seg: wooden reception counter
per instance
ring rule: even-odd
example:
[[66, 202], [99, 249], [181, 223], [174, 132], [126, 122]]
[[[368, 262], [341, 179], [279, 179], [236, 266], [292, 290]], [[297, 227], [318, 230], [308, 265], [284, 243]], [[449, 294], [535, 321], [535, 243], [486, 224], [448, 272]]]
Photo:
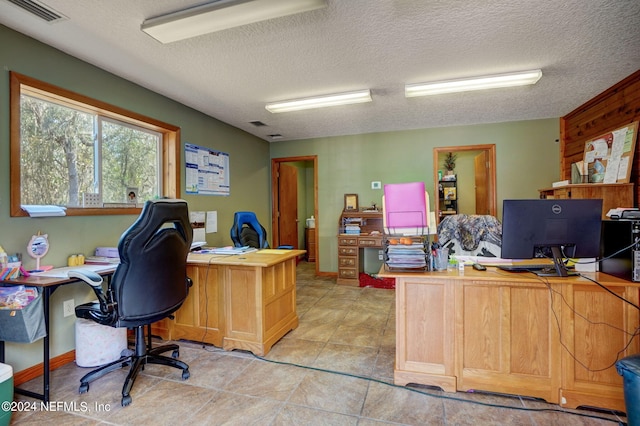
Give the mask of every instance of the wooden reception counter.
[[250, 351], [257, 355], [265, 355], [276, 342], [288, 332], [298, 326], [298, 318], [296, 308], [296, 257], [305, 254], [305, 250], [289, 250], [268, 249], [242, 255], [189, 254], [187, 274], [194, 281], [185, 302], [175, 314], [175, 320], [167, 320], [154, 324], [153, 332], [166, 339], [184, 339], [209, 343], [227, 350], [240, 349]]
[[[640, 324], [639, 310], [608, 292], [590, 280], [580, 277], [543, 279], [529, 273], [508, 273], [489, 266], [486, 271], [476, 271], [467, 266], [463, 275], [453, 272], [388, 272], [383, 265], [379, 276], [396, 278], [396, 354], [394, 380], [399, 385], [414, 383], [438, 386], [447, 391], [481, 390], [538, 397], [565, 407], [591, 406], [625, 411], [622, 377], [617, 374], [615, 363], [617, 359], [640, 352], [640, 340], [635, 334]], [[584, 273], [589, 277], [605, 286], [616, 295], [634, 304], [639, 305], [639, 285], [601, 273]]]

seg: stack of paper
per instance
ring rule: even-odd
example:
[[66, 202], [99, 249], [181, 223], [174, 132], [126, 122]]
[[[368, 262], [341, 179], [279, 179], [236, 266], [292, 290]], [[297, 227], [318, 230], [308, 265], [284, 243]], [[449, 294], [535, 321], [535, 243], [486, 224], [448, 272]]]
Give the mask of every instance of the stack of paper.
[[21, 208], [27, 212], [30, 217], [41, 217], [62, 216], [66, 216], [66, 208], [64, 207], [52, 205], [21, 205]]
[[409, 268], [407, 269], [423, 268], [427, 267], [425, 247], [423, 243], [415, 242], [409, 245], [404, 244], [394, 245], [388, 245], [385, 251], [387, 266], [391, 268]]
[[238, 254], [244, 254], [257, 251], [258, 249], [247, 246], [239, 247], [235, 247], [229, 246], [227, 247], [223, 247], [206, 250], [207, 253], [218, 254], [231, 254], [229, 255]]

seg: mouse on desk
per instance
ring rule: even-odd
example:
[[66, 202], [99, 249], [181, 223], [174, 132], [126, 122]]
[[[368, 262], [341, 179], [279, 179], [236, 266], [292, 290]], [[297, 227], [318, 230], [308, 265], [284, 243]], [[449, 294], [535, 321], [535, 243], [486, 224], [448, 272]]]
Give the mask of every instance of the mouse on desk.
[[479, 271], [485, 271], [486, 269], [486, 267], [480, 264], [476, 263], [475, 263], [471, 266], [475, 269]]

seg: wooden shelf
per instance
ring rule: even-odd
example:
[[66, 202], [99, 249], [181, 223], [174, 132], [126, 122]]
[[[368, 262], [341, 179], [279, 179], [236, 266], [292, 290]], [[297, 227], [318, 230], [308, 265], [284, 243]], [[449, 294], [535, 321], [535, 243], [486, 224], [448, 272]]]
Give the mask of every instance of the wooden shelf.
[[457, 180], [439, 180], [439, 190], [438, 205], [439, 217], [447, 215], [454, 215], [458, 214], [458, 203], [457, 184]]
[[539, 189], [540, 198], [547, 199], [603, 199], [603, 207], [602, 218], [606, 220], [606, 214], [609, 210], [620, 207], [634, 207], [633, 196], [634, 183], [622, 184], [601, 184], [573, 184], [552, 188]]

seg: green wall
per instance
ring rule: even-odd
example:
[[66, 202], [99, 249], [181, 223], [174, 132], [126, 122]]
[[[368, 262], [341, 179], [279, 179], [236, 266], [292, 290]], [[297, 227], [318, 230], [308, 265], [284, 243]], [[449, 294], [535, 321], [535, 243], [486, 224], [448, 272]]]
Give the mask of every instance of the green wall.
[[381, 204], [382, 190], [371, 190], [371, 181], [380, 181], [384, 184], [423, 181], [430, 195], [430, 204], [433, 205], [433, 147], [439, 147], [496, 144], [497, 197], [500, 217], [502, 200], [508, 198], [539, 198], [538, 189], [547, 187], [559, 177], [559, 118], [549, 119], [416, 130], [275, 142], [271, 144], [271, 157], [277, 158], [312, 155], [318, 155], [318, 216], [316, 220], [320, 272], [337, 272], [337, 222], [343, 208], [343, 193], [358, 193], [360, 206], [366, 206], [374, 202]]
[[[63, 266], [71, 253], [92, 254], [97, 246], [116, 246], [121, 233], [138, 217], [133, 215], [44, 218], [10, 218], [9, 212], [9, 71], [14, 71], [180, 127], [182, 141], [213, 148], [230, 154], [230, 171], [231, 195], [227, 197], [214, 196], [184, 196], [184, 158], [181, 165], [181, 181], [183, 196], [188, 202], [191, 210], [218, 210], [218, 233], [206, 235], [210, 245], [231, 245], [229, 234], [235, 210], [253, 210], [268, 226], [270, 222], [270, 174], [269, 143], [160, 95], [143, 88], [0, 25], [0, 62], [2, 66], [0, 78], [0, 243], [8, 253], [22, 253], [26, 268], [35, 267], [34, 260], [27, 256], [26, 246], [31, 236], [39, 231], [48, 234], [51, 248], [41, 264]], [[71, 299], [77, 304], [92, 300], [92, 293], [86, 285], [75, 284], [56, 289], [51, 302], [52, 357], [74, 349], [74, 317], [62, 318], [62, 302]], [[12, 365], [16, 372], [42, 362], [42, 344], [40, 340], [30, 345], [6, 344], [6, 362]]]

